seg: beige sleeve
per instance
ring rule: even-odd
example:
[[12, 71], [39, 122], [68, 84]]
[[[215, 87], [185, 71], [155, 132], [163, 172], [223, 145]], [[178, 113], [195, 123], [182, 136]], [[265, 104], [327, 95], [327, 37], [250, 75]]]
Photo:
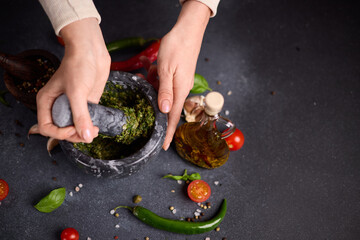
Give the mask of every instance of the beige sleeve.
[[[217, 8], [220, 1], [221, 0], [195, 0], [202, 3], [208, 6], [212, 12], [211, 15], [211, 17], [214, 17], [215, 16], [217, 12]], [[186, 1], [188, 0], [179, 0], [179, 1], [181, 5]]]
[[92, 0], [39, 0], [50, 20], [55, 32], [59, 37], [59, 33], [62, 28], [71, 23], [85, 18], [93, 17], [97, 18], [97, 19], [100, 24], [101, 18]]

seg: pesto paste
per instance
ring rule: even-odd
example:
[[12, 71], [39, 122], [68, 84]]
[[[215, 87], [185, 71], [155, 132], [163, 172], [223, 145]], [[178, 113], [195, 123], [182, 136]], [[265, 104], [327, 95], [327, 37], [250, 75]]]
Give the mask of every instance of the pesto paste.
[[106, 160], [115, 159], [120, 159], [130, 155], [138, 150], [145, 145], [153, 130], [155, 119], [155, 114], [153, 109], [149, 102], [137, 89], [131, 90], [120, 85], [116, 85], [109, 81], [105, 90], [100, 100], [100, 104], [104, 106], [119, 109], [123, 111], [127, 118], [127, 122], [123, 127], [123, 131], [121, 134], [114, 137], [101, 134], [89, 144], [83, 143], [75, 143], [74, 147], [94, 158]]

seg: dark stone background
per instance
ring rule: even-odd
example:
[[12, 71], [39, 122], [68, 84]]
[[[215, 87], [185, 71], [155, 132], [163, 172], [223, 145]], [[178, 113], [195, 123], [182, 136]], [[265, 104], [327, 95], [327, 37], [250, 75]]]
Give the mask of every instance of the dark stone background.
[[[360, 235], [360, 78], [360, 10], [355, 1], [291, 1], [225, 0], [220, 3], [218, 14], [208, 25], [196, 71], [204, 76], [212, 88], [225, 94], [225, 110], [231, 111], [229, 116], [245, 134], [245, 145], [240, 151], [232, 152], [226, 166], [213, 170], [200, 169], [182, 160], [172, 148], [144, 167], [141, 172], [128, 178], [115, 180], [99, 179], [84, 174], [67, 160], [59, 148], [55, 149], [51, 158], [46, 152], [46, 137], [34, 136], [27, 140], [26, 135], [29, 128], [36, 123], [36, 115], [8, 94], [6, 98], [13, 108], [0, 105], [0, 177], [10, 184], [10, 194], [0, 205], [0, 239], [59, 239], [62, 228], [75, 227], [83, 239], [112, 239], [117, 235], [121, 239], [143, 239], [148, 236], [152, 239], [203, 239], [208, 236], [212, 239], [313, 239], [359, 239]], [[109, 215], [110, 209], [121, 204], [131, 204], [132, 195], [139, 194], [143, 197], [142, 205], [165, 217], [173, 218], [191, 216], [197, 207], [183, 192], [183, 186], [160, 177], [168, 173], [181, 174], [185, 167], [191, 172], [198, 172], [210, 183], [213, 192], [210, 200], [213, 205], [204, 218], [209, 219], [216, 211], [222, 199], [227, 197], [229, 209], [220, 231], [191, 236], [178, 235], [157, 230], [143, 224], [125, 210], [121, 210], [119, 219]], [[98, 1], [96, 5], [103, 19], [101, 25], [106, 42], [130, 36], [161, 37], [169, 31], [175, 22], [181, 7], [176, 0], [130, 1]], [[2, 0], [0, 10], [0, 52], [15, 53], [34, 48], [47, 49], [62, 58], [63, 49], [57, 42], [47, 17], [37, 1]], [[49, 214], [39, 213], [32, 205], [54, 188], [65, 187], [71, 192], [79, 182], [85, 186], [71, 198], [68, 194], [61, 208]], [[127, 58], [135, 52], [112, 55], [115, 59]], [[167, 209], [172, 205], [178, 210], [175, 216]], [[0, 89], [5, 90], [4, 82], [0, 80]], [[214, 186], [214, 180], [220, 181], [221, 186]], [[23, 126], [16, 125], [15, 120], [20, 120]], [[227, 96], [229, 89], [234, 94]]]

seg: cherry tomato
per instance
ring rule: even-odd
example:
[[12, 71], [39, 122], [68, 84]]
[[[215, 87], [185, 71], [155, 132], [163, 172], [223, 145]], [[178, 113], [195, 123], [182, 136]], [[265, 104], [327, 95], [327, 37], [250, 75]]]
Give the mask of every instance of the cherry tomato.
[[211, 191], [210, 187], [205, 181], [201, 180], [193, 180], [189, 185], [187, 189], [188, 195], [192, 201], [197, 202], [203, 202], [207, 200], [210, 196], [211, 195]]
[[242, 132], [238, 129], [236, 128], [235, 132], [233, 134], [226, 138], [225, 139], [228, 145], [229, 149], [229, 150], [234, 151], [238, 150], [243, 146], [244, 142], [244, 136]]
[[6, 198], [8, 194], [9, 190], [9, 187], [6, 181], [2, 179], [0, 179], [0, 201]]
[[63, 230], [61, 234], [61, 240], [78, 240], [79, 238], [79, 234], [76, 229], [72, 228], [67, 228]]

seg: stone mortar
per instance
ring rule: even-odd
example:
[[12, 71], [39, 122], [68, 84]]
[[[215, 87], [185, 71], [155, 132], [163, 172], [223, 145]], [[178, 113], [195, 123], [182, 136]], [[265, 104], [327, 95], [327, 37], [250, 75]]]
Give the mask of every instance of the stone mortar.
[[162, 148], [162, 145], [165, 137], [167, 125], [167, 117], [159, 110], [157, 102], [157, 93], [153, 87], [145, 80], [139, 77], [129, 73], [115, 71], [111, 71], [108, 81], [111, 81], [116, 84], [122, 85], [124, 89], [129, 88], [135, 91], [136, 88], [142, 92], [144, 96], [148, 99], [155, 112], [155, 123], [153, 131], [147, 143], [138, 151], [127, 157], [121, 159], [105, 160], [97, 159], [85, 154], [74, 147], [72, 143], [65, 141], [60, 141], [60, 145], [63, 151], [69, 160], [74, 163], [87, 174], [93, 175], [99, 178], [101, 177], [118, 178], [129, 176], [139, 171], [143, 165], [158, 155]]

